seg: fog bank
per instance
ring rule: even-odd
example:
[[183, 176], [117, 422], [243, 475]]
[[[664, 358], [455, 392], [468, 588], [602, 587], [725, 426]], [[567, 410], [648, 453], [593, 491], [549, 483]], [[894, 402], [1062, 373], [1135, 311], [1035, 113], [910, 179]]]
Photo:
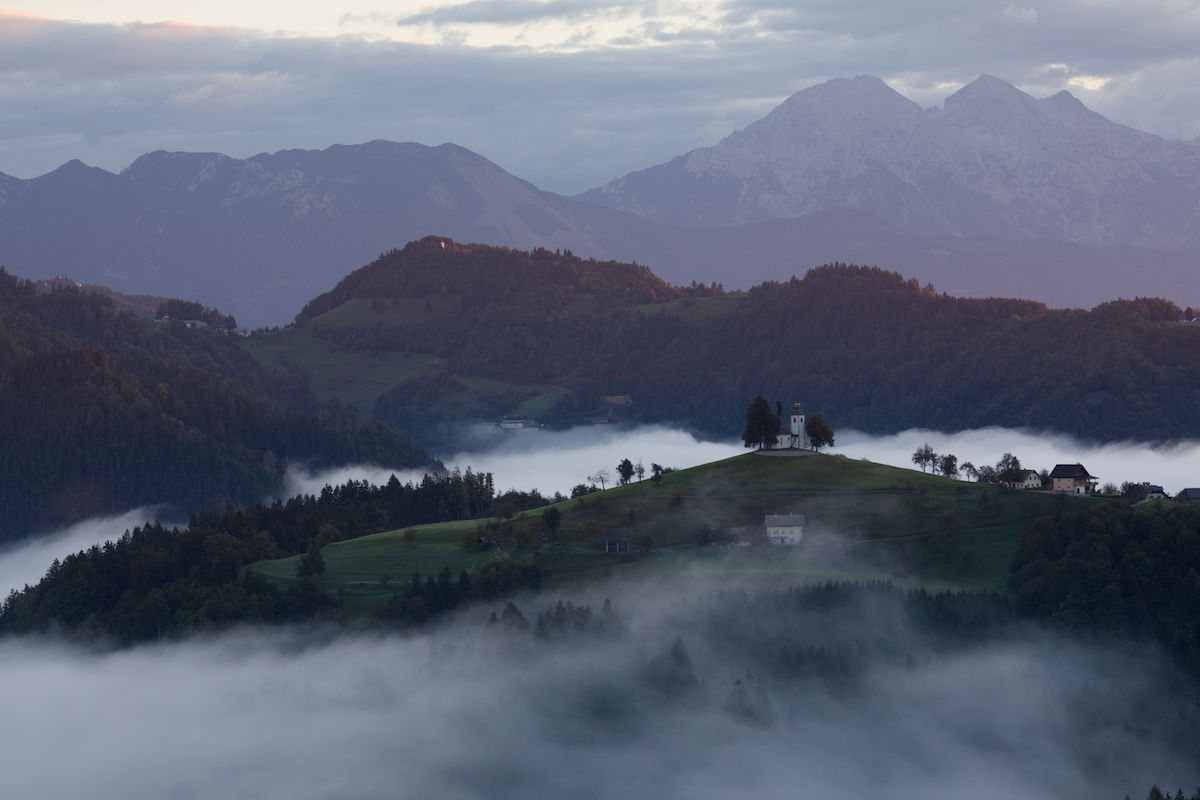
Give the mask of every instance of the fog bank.
[[[559, 642], [542, 642], [504, 625], [485, 630], [486, 610], [467, 611], [452, 627], [416, 636], [251, 631], [107, 654], [92, 654], [47, 640], [0, 640], [3, 702], [10, 735], [0, 753], [6, 795], [24, 798], [414, 798], [780, 798], [842, 796], [933, 800], [1142, 796], [1152, 782], [1187, 785], [1196, 775], [1192, 742], [1175, 740], [1179, 695], [1153, 657], [1092, 650], [1037, 633], [948, 648], [914, 627], [896, 603], [883, 599], [822, 610], [783, 603], [770, 614], [756, 598], [715, 595], [694, 582], [665, 586], [662, 581], [612, 588], [618, 609], [604, 635], [574, 634]], [[520, 600], [530, 621], [556, 598]]]
[[[614, 483], [617, 464], [626, 457], [636, 464], [640, 459], [648, 475], [652, 462], [667, 467], [685, 468], [736, 455], [741, 452], [740, 443], [705, 441], [686, 431], [659, 426], [628, 427], [612, 425], [583, 426], [561, 431], [538, 429], [507, 431], [482, 425], [475, 428], [460, 451], [438, 455], [449, 469], [470, 467], [477, 472], [493, 472], [497, 491], [535, 488], [549, 496], [558, 491], [568, 495], [574, 485], [587, 482], [589, 476], [604, 468]], [[419, 480], [424, 471], [394, 470], [368, 465], [357, 465], [317, 471], [296, 468], [288, 473], [285, 495], [318, 493], [323, 486], [364, 479], [377, 484], [386, 482], [393, 473], [402, 481]]]
[[1082, 463], [1101, 483], [1146, 482], [1162, 485], [1173, 494], [1184, 488], [1200, 486], [1200, 441], [1186, 440], [1157, 444], [1131, 441], [1103, 444], [1084, 442], [1063, 434], [1003, 428], [983, 428], [950, 433], [921, 429], [913, 429], [887, 436], [879, 436], [848, 430], [837, 433], [837, 446], [831, 452], [912, 469], [916, 468], [911, 459], [914, 450], [927, 442], [940, 454], [952, 453], [958, 456], [960, 464], [969, 460], [977, 466], [996, 463], [1005, 452], [1011, 452], [1020, 459], [1023, 467], [1036, 470], [1051, 469], [1058, 463]]
[[[651, 463], [682, 468], [702, 464], [747, 452], [740, 442], [703, 440], [686, 431], [659, 426], [585, 426], [562, 431], [532, 430], [511, 432], [480, 426], [469, 446], [440, 456], [447, 466], [493, 472], [498, 490], [535, 488], [550, 496], [557, 491], [565, 493], [602, 468], [614, 479], [616, 464], [624, 458], [643, 463], [648, 475]], [[927, 441], [938, 453], [952, 453], [976, 465], [995, 464], [1006, 451], [1015, 454], [1030, 470], [1052, 469], [1055, 464], [1080, 462], [1103, 483], [1148, 482], [1162, 485], [1173, 493], [1190, 486], [1200, 486], [1200, 441], [1190, 440], [1159, 444], [1136, 442], [1101, 444], [1084, 442], [1066, 435], [1006, 428], [984, 428], [948, 433], [917, 428], [882, 437], [849, 429], [836, 430], [837, 445], [826, 452], [913, 469], [912, 452]], [[394, 471], [369, 465], [344, 467], [325, 471], [291, 470], [284, 495], [319, 492], [326, 484], [337, 485], [351, 479], [366, 479], [374, 483], [384, 483]], [[395, 471], [400, 480], [419, 480], [423, 472]]]
[[59, 531], [22, 540], [0, 550], [0, 596], [7, 595], [10, 590], [22, 588], [26, 584], [36, 584], [45, 574], [52, 561], [108, 541], [118, 539], [128, 530], [155, 518], [155, 510], [150, 508], [138, 508], [117, 516], [93, 518], [76, 523]]

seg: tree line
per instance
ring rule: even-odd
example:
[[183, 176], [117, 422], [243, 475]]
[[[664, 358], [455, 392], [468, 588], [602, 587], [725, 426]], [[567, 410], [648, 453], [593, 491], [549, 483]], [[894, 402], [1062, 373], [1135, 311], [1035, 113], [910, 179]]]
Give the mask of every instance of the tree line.
[[[0, 610], [0, 632], [23, 633], [56, 629], [83, 636], [104, 637], [127, 643], [245, 622], [279, 623], [339, 612], [341, 598], [319, 587], [314, 570], [287, 589], [241, 569], [248, 563], [310, 553], [329, 543], [413, 525], [473, 518], [494, 512], [496, 501], [492, 474], [468, 471], [439, 476], [426, 475], [420, 482], [401, 483], [395, 476], [379, 487], [357, 480], [310, 495], [223, 512], [209, 511], [194, 516], [184, 530], [168, 529], [157, 523], [133, 528], [118, 539], [54, 561], [40, 582], [9, 594]], [[423, 582], [418, 578], [395, 593], [394, 600], [377, 611], [379, 617], [417, 622], [466, 598], [488, 597], [540, 582], [540, 572], [531, 565], [497, 557], [473, 576], [459, 576], [452, 592], [447, 593], [444, 578]]]
[[1023, 617], [1049, 621], [1056, 626], [1108, 638], [1153, 640], [1194, 674], [1200, 676], [1200, 505], [1177, 505], [1164, 508], [1134, 509], [1123, 503], [1108, 502], [1078, 514], [1062, 514], [1037, 520], [1019, 546], [1009, 585], [1016, 611]]

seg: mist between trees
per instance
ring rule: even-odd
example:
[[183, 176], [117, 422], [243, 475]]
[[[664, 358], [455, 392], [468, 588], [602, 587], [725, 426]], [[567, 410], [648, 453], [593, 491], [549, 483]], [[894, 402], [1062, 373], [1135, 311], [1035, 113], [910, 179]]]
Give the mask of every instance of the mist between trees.
[[[525, 595], [504, 606], [476, 608], [437, 630], [413, 636], [288, 629], [238, 632], [99, 655], [42, 638], [0, 641], [0, 666], [6, 674], [6, 721], [16, 731], [0, 754], [7, 789], [19, 797], [160, 798], [164, 796], [534, 798], [875, 796], [885, 798], [1039, 798], [1143, 796], [1150, 784], [1189, 785], [1196, 774], [1195, 692], [1151, 651], [1080, 645], [1023, 626], [996, 596], [906, 592], [883, 585], [770, 588], [691, 574], [668, 580], [608, 583], [568, 600], [556, 594]], [[61, 753], [71, 753], [71, 769], [54, 768]]]

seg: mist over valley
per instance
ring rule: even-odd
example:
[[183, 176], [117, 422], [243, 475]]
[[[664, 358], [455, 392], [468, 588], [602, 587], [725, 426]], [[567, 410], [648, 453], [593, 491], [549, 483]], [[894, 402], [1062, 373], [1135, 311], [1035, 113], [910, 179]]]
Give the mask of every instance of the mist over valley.
[[0, 672], [7, 733], [0, 740], [5, 798], [772, 798], [819, 797], [1200, 800], [1200, 137], [1196, 82], [1200, 19], [1186, 3], [817, 4], [691, 0], [659, 6], [444, 0], [379, 9], [161, 4], [13, 0], [0, 11], [0, 92], [13, 123], [0, 132]]
[[[242, 631], [101, 654], [44, 638], [5, 639], [0, 645], [10, 723], [21, 730], [0, 756], [8, 787], [25, 798], [88, 796], [137, 798], [251, 795], [266, 797], [476, 797], [783, 796], [851, 791], [892, 798], [1141, 796], [1150, 783], [1187, 786], [1194, 773], [1195, 728], [1186, 721], [1196, 693], [1152, 652], [1082, 645], [983, 616], [962, 617], [963, 633], [954, 631], [952, 603], [941, 614], [894, 591], [763, 592], [731, 580], [682, 575], [667, 581], [618, 581], [596, 587], [565, 607], [559, 594], [521, 595], [510, 609], [475, 607], [440, 628], [414, 635], [315, 630]], [[48, 753], [71, 751], [72, 769], [53, 768]]]

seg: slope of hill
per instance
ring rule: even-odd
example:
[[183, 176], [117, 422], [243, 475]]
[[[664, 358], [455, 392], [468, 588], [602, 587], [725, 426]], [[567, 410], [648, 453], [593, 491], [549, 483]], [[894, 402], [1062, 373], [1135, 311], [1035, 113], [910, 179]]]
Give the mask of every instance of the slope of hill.
[[1200, 148], [1193, 143], [1168, 141], [1118, 125], [1091, 111], [1066, 91], [1037, 100], [999, 79], [985, 75], [949, 97], [942, 108], [924, 110], [874, 77], [864, 75], [851, 79], [837, 79], [798, 92], [760, 120], [711, 147], [698, 149], [667, 163], [635, 172], [579, 197], [669, 224], [733, 224], [799, 216], [821, 210], [849, 208], [871, 213], [915, 234], [1063, 240], [1092, 245], [1122, 244], [1165, 249], [1194, 248], [1200, 228]]
[[[604, 413], [619, 419], [680, 422], [726, 438], [741, 431], [735, 410], [758, 392], [782, 400], [797, 394], [839, 426], [883, 433], [913, 427], [952, 429], [997, 425], [1049, 428], [1099, 440], [1174, 438], [1200, 435], [1192, 410], [1200, 367], [1190, 355], [1200, 346], [1200, 325], [1180, 321], [1191, 316], [1164, 300], [1114, 301], [1089, 311], [1053, 310], [1026, 300], [969, 300], [950, 297], [880, 269], [834, 265], [811, 271], [801, 280], [763, 284], [744, 294], [703, 287], [667, 291], [635, 266], [606, 268], [647, 282], [656, 298], [561, 290], [583, 266], [576, 257], [473, 246], [466, 257], [435, 239], [413, 244], [365, 267], [311, 307], [296, 326], [275, 336], [255, 338], [246, 345], [261, 363], [279, 371], [299, 370], [322, 399], [354, 397], [356, 409], [430, 436], [432, 424], [508, 414], [532, 415], [551, 423], [575, 422]], [[516, 295], [474, 284], [489, 264], [536, 264], [546, 283], [541, 295], [528, 286]], [[402, 275], [437, 275], [434, 283], [417, 284]], [[347, 366], [363, 370], [363, 383]]]
[[571, 307], [578, 297], [587, 296], [611, 304], [659, 303], [683, 297], [687, 292], [664, 282], [647, 268], [632, 264], [586, 260], [540, 248], [531, 252], [457, 243], [445, 237], [427, 237], [410, 243], [402, 250], [393, 250], [341, 280], [334, 289], [308, 302], [296, 318], [304, 322], [354, 300], [426, 299], [436, 296], [453, 296], [464, 310], [488, 307], [515, 308], [542, 311], [557, 311]]
[[[496, 546], [517, 559], [537, 554], [536, 562], [546, 581], [563, 582], [601, 575], [611, 570], [681, 569], [760, 573], [788, 583], [829, 580], [906, 579], [931, 588], [1004, 590], [1021, 540], [1037, 517], [1088, 508], [1095, 499], [1020, 493], [842, 457], [808, 453], [782, 459], [749, 454], [667, 474], [660, 481], [646, 480], [554, 504], [560, 515], [560, 527], [548, 532], [541, 507], [512, 519], [466, 520], [398, 529], [330, 544], [322, 549], [326, 571], [315, 580], [325, 590], [338, 591], [359, 609], [388, 599], [396, 589], [394, 581], [408, 582], [413, 573], [434, 579], [446, 564], [456, 577], [462, 569], [478, 570], [496, 555], [492, 549], [464, 547], [464, 538], [495, 538]], [[803, 514], [809, 545], [802, 560], [789, 558], [787, 549], [767, 548], [761, 529], [764, 514]], [[695, 558], [709, 545], [730, 542], [730, 527], [764, 546], [706, 563]], [[296, 584], [299, 556], [250, 564], [248, 570], [290, 587]], [[606, 552], [605, 536], [615, 531], [630, 545], [627, 553]]]
[[224, 502], [251, 503], [280, 488], [288, 461], [300, 459], [321, 463], [368, 460], [414, 466], [431, 462], [421, 449], [387, 426], [321, 414], [300, 384], [262, 370], [232, 339], [214, 331], [190, 330], [175, 324], [155, 325], [116, 310], [109, 298], [67, 287], [45, 292], [0, 270], [0, 541], [98, 513], [109, 513], [147, 504], [173, 503], [178, 514]]
[[[749, 454], [554, 504], [559, 524], [547, 526], [547, 507], [488, 519], [491, 475], [447, 476], [404, 486], [394, 479], [381, 488], [355, 483], [272, 507], [258, 506], [237, 513], [201, 515], [182, 533], [151, 526], [133, 531], [111, 547], [97, 547], [53, 564], [39, 585], [10, 596], [0, 608], [0, 631], [25, 632], [54, 628], [131, 642], [240, 622], [283, 622], [323, 615], [358, 617], [368, 614], [412, 624], [471, 600], [488, 600], [548, 582], [563, 586], [620, 571], [688, 569], [762, 578], [785, 585], [833, 580], [893, 579], [928, 588], [1003, 589], [1021, 538], [1039, 516], [1088, 509], [1095, 499], [1013, 492], [840, 457], [803, 454], [786, 459]], [[763, 513], [805, 513], [805, 548], [767, 547], [761, 528]], [[725, 526], [745, 528], [739, 535], [759, 545], [721, 557], [722, 549], [709, 546], [730, 540]], [[617, 533], [629, 549], [606, 553], [605, 534]]]
[[65, 288], [71, 288], [106, 297], [112, 301], [114, 309], [118, 312], [127, 311], [142, 319], [153, 319], [161, 305], [171, 299], [166, 297], [151, 295], [130, 295], [115, 291], [108, 287], [96, 284], [82, 283], [62, 275], [51, 278], [32, 281], [35, 287], [41, 294]]

